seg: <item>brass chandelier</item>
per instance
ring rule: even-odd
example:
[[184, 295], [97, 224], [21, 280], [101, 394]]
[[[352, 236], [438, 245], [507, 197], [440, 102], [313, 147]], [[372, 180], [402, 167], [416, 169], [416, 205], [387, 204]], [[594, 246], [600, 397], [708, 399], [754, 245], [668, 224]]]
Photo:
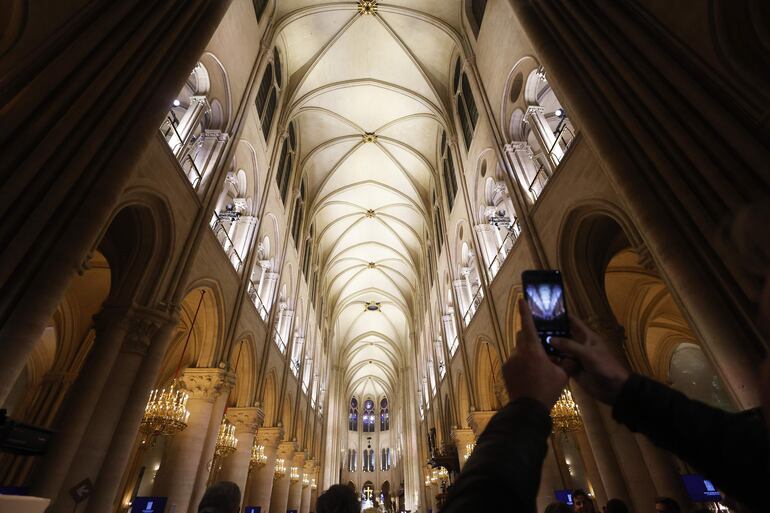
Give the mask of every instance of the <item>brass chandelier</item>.
[[221, 458], [224, 458], [232, 454], [236, 451], [238, 440], [235, 436], [235, 426], [224, 416], [219, 428], [215, 449], [215, 455]]
[[556, 403], [553, 407], [550, 414], [552, 419], [554, 432], [564, 433], [578, 431], [583, 428], [583, 424], [578, 405], [574, 401], [569, 389], [565, 387]]
[[205, 290], [201, 290], [201, 294], [178, 364], [173, 381], [168, 388], [154, 389], [150, 392], [149, 398], [140, 426], [140, 431], [149, 437], [172, 435], [186, 429], [189, 415], [187, 408], [188, 394], [180, 388], [178, 380], [182, 362], [204, 298]]
[[[227, 405], [225, 408], [219, 429], [215, 449], [215, 455], [221, 459], [229, 456], [235, 452], [237, 448], [238, 440], [235, 434], [235, 427], [227, 417]], [[237, 372], [238, 367], [243, 347], [243, 341], [241, 341], [235, 363], [234, 372]], [[228, 402], [232, 389], [228, 390]]]
[[268, 459], [265, 453], [265, 449], [263, 445], [259, 444], [255, 443], [252, 447], [252, 449], [250, 461], [251, 465], [258, 468], [263, 468], [266, 464]]
[[274, 478], [277, 479], [283, 478], [286, 474], [286, 470], [285, 461], [283, 458], [277, 458], [274, 469]]

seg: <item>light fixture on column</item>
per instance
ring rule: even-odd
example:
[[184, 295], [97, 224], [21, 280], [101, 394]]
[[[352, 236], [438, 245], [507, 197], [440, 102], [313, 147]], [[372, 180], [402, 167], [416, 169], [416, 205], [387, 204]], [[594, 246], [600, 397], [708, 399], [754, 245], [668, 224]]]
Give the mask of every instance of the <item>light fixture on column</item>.
[[436, 474], [437, 478], [440, 483], [444, 484], [448, 482], [449, 476], [448, 470], [444, 467], [442, 466], [437, 469]]
[[312, 478], [311, 481], [310, 486], [312, 490], [318, 489], [317, 488], [316, 478]]
[[295, 466], [291, 466], [290, 469], [290, 473], [289, 477], [291, 482], [294, 483], [298, 482], [300, 479], [300, 473], [299, 468]]
[[425, 483], [424, 483], [426, 487], [430, 487], [432, 483], [430, 476], [426, 476], [425, 481]]
[[550, 414], [552, 419], [554, 432], [564, 433], [577, 431], [582, 429], [583, 425], [578, 405], [574, 401], [569, 389], [565, 388], [556, 403], [553, 407]]
[[178, 364], [173, 381], [168, 388], [156, 389], [151, 391], [140, 426], [140, 431], [151, 438], [160, 435], [172, 435], [186, 428], [189, 416], [189, 412], [186, 407], [189, 396], [185, 391], [180, 388], [178, 380], [182, 362], [204, 298], [205, 290], [201, 290], [201, 294]]
[[283, 478], [286, 474], [286, 470], [285, 461], [283, 458], [277, 458], [274, 469], [274, 478], [277, 479]]
[[305, 473], [303, 473], [302, 482], [302, 486], [303, 488], [307, 488], [311, 483], [309, 476]]
[[251, 465], [260, 468], [264, 467], [266, 464], [268, 459], [265, 453], [265, 449], [263, 445], [259, 444], [255, 443], [252, 448], [251, 456], [250, 461]]
[[[227, 418], [227, 405], [225, 408], [219, 430], [215, 447], [215, 455], [220, 458], [224, 458], [236, 452], [238, 440], [235, 434], [235, 427]], [[244, 341], [241, 341], [233, 370], [234, 374], [237, 371], [243, 347]], [[229, 403], [232, 387], [228, 392], [228, 403]]]
[[236, 451], [238, 440], [235, 434], [235, 426], [225, 417], [223, 417], [219, 430], [215, 447], [215, 455], [221, 458], [224, 458], [232, 454]]
[[466, 444], [465, 449], [464, 460], [467, 461], [472, 453], [475, 447], [475, 442], [471, 442], [471, 443]]

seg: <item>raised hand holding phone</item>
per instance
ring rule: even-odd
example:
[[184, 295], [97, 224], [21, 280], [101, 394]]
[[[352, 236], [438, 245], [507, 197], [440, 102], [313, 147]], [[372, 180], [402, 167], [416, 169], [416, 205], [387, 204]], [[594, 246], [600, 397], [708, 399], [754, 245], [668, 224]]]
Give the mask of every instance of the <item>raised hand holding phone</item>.
[[527, 270], [522, 273], [522, 281], [525, 298], [532, 313], [534, 324], [542, 344], [548, 354], [558, 356], [558, 352], [551, 343], [552, 337], [559, 337], [566, 338], [570, 337], [570, 327], [561, 273], [557, 270]]

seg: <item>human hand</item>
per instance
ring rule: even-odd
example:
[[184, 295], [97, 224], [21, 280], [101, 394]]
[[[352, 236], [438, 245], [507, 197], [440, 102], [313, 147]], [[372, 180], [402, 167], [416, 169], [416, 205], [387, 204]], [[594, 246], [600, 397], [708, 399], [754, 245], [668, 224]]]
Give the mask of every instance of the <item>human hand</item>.
[[517, 343], [513, 355], [508, 359], [503, 367], [503, 374], [507, 391], [510, 401], [525, 397], [537, 400], [550, 410], [567, 384], [568, 378], [567, 371], [552, 361], [541, 344], [528, 304], [523, 300], [519, 300], [518, 306], [521, 314], [522, 322], [522, 329], [517, 334]]
[[565, 356], [560, 363], [561, 367], [585, 390], [593, 397], [607, 404], [612, 405], [619, 394], [624, 384], [630, 376], [630, 371], [616, 357], [607, 346], [602, 337], [590, 329], [579, 319], [570, 314], [570, 326], [572, 334], [572, 339], [554, 337], [551, 342], [554, 347]]

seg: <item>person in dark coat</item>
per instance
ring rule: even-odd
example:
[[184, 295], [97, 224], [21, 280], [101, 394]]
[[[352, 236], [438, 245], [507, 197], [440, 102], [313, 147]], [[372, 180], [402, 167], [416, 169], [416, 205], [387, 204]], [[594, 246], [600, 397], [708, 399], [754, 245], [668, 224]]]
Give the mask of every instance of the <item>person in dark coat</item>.
[[[566, 357], [560, 361], [549, 359], [540, 343], [529, 308], [523, 300], [519, 305], [523, 329], [517, 335], [517, 348], [502, 370], [511, 402], [492, 418], [456, 482], [451, 488], [442, 513], [476, 512], [481, 504], [490, 511], [536, 512], [535, 501], [551, 428], [549, 412], [570, 376], [594, 398], [611, 406], [614, 419], [634, 431], [645, 435], [659, 447], [669, 450], [702, 473], [724, 492], [760, 512], [766, 504], [766, 492], [754, 483], [770, 481], [770, 446], [765, 418], [760, 411], [729, 413], [688, 398], [677, 391], [643, 376], [631, 373], [611, 352], [602, 338], [575, 317], [571, 316], [572, 339], [554, 339], [552, 343]], [[761, 391], [765, 408], [770, 408], [770, 368], [766, 361], [761, 374]], [[770, 315], [770, 301], [763, 308], [763, 317]]]
[[236, 483], [228, 481], [223, 481], [210, 486], [205, 492], [198, 506], [198, 513], [238, 513], [240, 508], [241, 496], [240, 489]]
[[337, 484], [331, 486], [317, 498], [316, 509], [317, 513], [360, 513], [361, 507], [355, 493], [350, 487], [346, 485]]

